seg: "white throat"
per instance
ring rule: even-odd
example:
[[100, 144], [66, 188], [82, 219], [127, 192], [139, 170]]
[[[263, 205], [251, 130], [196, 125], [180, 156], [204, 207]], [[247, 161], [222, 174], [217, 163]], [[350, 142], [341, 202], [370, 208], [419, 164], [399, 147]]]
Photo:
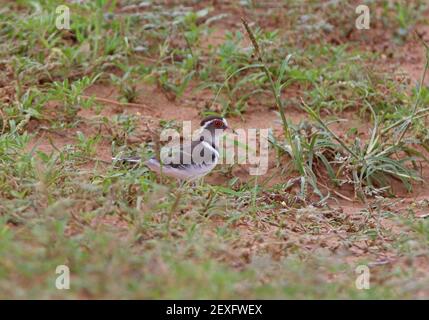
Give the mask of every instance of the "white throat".
[[[225, 133], [225, 131], [221, 129], [215, 129], [214, 132], [206, 128], [208, 128], [214, 121], [218, 121], [215, 119], [205, 123], [196, 133], [195, 137], [197, 141], [201, 139], [201, 137], [204, 137], [204, 141], [212, 145], [217, 149], [219, 148], [219, 144], [220, 140], [223, 136]], [[226, 119], [222, 119], [222, 120], [227, 128], [228, 125]]]

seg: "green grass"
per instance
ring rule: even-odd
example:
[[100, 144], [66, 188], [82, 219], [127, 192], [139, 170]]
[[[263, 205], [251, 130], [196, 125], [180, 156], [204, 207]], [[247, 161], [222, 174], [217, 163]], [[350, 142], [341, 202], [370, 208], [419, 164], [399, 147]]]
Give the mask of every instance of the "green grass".
[[[426, 202], [404, 203], [389, 186], [396, 180], [410, 191], [421, 180], [419, 166], [424, 163], [429, 140], [426, 124], [428, 89], [421, 84], [413, 89], [379, 66], [382, 53], [365, 51], [362, 45], [369, 35], [350, 39], [347, 26], [354, 19], [353, 1], [340, 1], [339, 8], [324, 1], [290, 1], [280, 11], [252, 1], [236, 3], [246, 14], [249, 30], [244, 29], [236, 16], [204, 1], [192, 7], [150, 4], [148, 9], [140, 10], [125, 7], [141, 1], [96, 1], [71, 5], [71, 31], [55, 29], [55, 8], [63, 1], [8, 1], [0, 13], [0, 298], [226, 298], [325, 298], [368, 299], [428, 297], [428, 279], [426, 254], [429, 244], [429, 224], [420, 215], [428, 210]], [[278, 111], [283, 130], [271, 134], [272, 168], [267, 176], [242, 179], [234, 174], [235, 165], [216, 168], [215, 174], [223, 183], [180, 188], [176, 182], [159, 178], [144, 166], [125, 167], [106, 160], [115, 154], [139, 154], [146, 158], [158, 151], [153, 135], [158, 127], [175, 128], [180, 123], [151, 117], [164, 105], [155, 105], [156, 101], [166, 101], [185, 110], [196, 95], [205, 103], [191, 106], [201, 115], [220, 113], [239, 122], [254, 112]], [[414, 24], [423, 22], [424, 2], [369, 3], [383, 10], [382, 26], [374, 26], [376, 32], [383, 30], [392, 42], [404, 43], [412, 38]], [[371, 266], [371, 290], [357, 290], [355, 267], [363, 263]], [[56, 266], [65, 264], [71, 268], [71, 290], [55, 289]], [[352, 112], [353, 120], [372, 129], [362, 137], [354, 124], [343, 133], [334, 126]], [[210, 43], [219, 29], [225, 33], [218, 46]], [[149, 88], [155, 102], [146, 100], [141, 93]], [[88, 96], [88, 89], [94, 89], [102, 100]], [[300, 123], [292, 122], [291, 115], [300, 116]]]

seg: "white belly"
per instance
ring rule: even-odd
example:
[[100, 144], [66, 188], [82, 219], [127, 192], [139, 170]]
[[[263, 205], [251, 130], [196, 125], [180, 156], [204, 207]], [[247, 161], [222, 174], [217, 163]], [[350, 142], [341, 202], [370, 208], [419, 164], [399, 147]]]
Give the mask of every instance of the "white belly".
[[218, 161], [218, 157], [216, 157], [212, 163], [201, 165], [191, 165], [183, 169], [172, 167], [168, 165], [161, 166], [157, 160], [151, 159], [146, 162], [147, 167], [153, 171], [168, 176], [176, 178], [182, 180], [194, 180], [204, 176], [214, 169]]

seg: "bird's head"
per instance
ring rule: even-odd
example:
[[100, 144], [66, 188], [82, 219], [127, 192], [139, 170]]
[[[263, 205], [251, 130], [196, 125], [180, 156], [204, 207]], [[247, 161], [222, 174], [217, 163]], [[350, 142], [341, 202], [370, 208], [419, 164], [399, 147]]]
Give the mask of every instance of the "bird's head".
[[217, 130], [221, 132], [230, 129], [227, 122], [225, 118], [218, 116], [208, 116], [201, 121], [201, 128], [207, 130], [211, 132], [215, 132], [215, 130]]
[[201, 127], [198, 132], [198, 136], [200, 141], [208, 141], [217, 145], [218, 145], [219, 140], [223, 134], [227, 131], [232, 131], [235, 135], [235, 131], [230, 128], [225, 118], [218, 116], [211, 116], [204, 118], [201, 122]]

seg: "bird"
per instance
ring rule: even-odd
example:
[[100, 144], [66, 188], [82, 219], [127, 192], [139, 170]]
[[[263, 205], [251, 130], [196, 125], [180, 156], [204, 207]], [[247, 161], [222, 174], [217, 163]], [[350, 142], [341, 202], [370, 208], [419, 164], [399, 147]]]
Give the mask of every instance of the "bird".
[[[144, 162], [144, 163], [150, 170], [163, 175], [175, 178], [181, 181], [193, 181], [206, 175], [215, 168], [219, 160], [219, 143], [220, 139], [228, 130], [234, 133], [236, 132], [229, 127], [226, 119], [222, 117], [213, 115], [205, 118], [201, 121], [199, 130], [193, 135], [193, 139], [187, 143], [184, 143], [161, 150], [161, 162], [155, 156]], [[139, 163], [143, 160], [139, 157], [131, 157], [129, 158], [113, 158], [114, 161], [133, 163]]]

